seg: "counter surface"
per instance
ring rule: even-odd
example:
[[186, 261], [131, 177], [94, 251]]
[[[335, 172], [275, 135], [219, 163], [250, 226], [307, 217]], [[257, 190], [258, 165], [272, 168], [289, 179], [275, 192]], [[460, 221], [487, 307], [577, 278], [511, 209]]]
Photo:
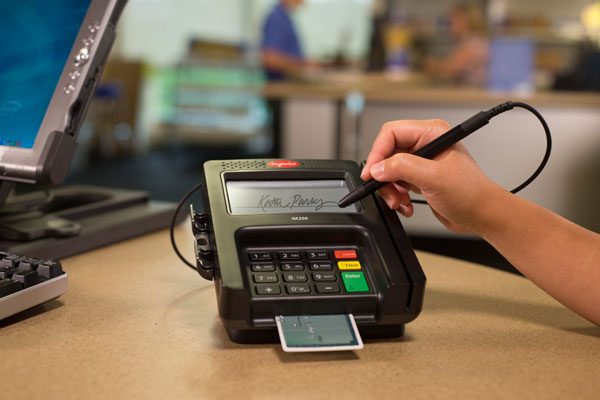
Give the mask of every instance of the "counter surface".
[[352, 91], [359, 91], [367, 101], [396, 102], [435, 104], [445, 103], [466, 104], [495, 105], [510, 98], [515, 101], [525, 101], [538, 106], [544, 105], [592, 107], [600, 107], [600, 93], [586, 92], [540, 91], [528, 94], [508, 93], [501, 92], [496, 93], [481, 89], [433, 85], [422, 76], [418, 75], [412, 75], [400, 80], [390, 78], [382, 74], [351, 74], [336, 73], [324, 76], [321, 80], [311, 82], [282, 82], [268, 83], [263, 87], [262, 94], [268, 98], [310, 98], [339, 100], [344, 98]]
[[[63, 265], [69, 276], [69, 290], [60, 298], [3, 321], [0, 325], [0, 375], [3, 381], [2, 399], [35, 398], [147, 398], [208, 399], [243, 398], [247, 399], [376, 398], [443, 398], [596, 399], [600, 390], [600, 329], [569, 311], [522, 277], [450, 258], [419, 252], [418, 257], [428, 277], [424, 308], [420, 317], [408, 325], [402, 339], [367, 341], [363, 350], [352, 352], [295, 354], [284, 353], [279, 345], [239, 345], [229, 341], [218, 318], [213, 283], [202, 279], [178, 260], [171, 249], [167, 232], [163, 231], [63, 260]], [[182, 247], [190, 254], [191, 242], [186, 223], [176, 231]]]

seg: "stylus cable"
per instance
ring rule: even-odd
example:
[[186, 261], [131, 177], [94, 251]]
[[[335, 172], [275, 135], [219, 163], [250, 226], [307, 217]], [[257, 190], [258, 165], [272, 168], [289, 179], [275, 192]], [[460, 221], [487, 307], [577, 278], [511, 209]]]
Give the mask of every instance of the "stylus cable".
[[[525, 103], [508, 101], [486, 111], [481, 111], [465, 121], [451, 129], [430, 143], [414, 152], [413, 154], [430, 159], [484, 126], [489, 123], [490, 119], [504, 112], [511, 110], [516, 107], [526, 109], [535, 115], [542, 125], [546, 136], [546, 150], [541, 162], [531, 176], [518, 186], [509, 192], [515, 194], [522, 190], [537, 178], [549, 160], [552, 146], [552, 142], [550, 130], [545, 120], [539, 112], [531, 106]], [[381, 182], [373, 180], [368, 180], [344, 197], [339, 203], [340, 207], [345, 207], [368, 196], [389, 182]], [[411, 199], [411, 203], [423, 204], [427, 204], [426, 200], [416, 199]]]
[[[510, 102], [503, 103], [485, 112], [482, 112], [478, 114], [484, 113], [488, 120], [506, 111], [513, 109], [514, 107], [526, 109], [527, 110], [534, 114], [541, 124], [544, 130], [546, 138], [546, 147], [544, 155], [541, 162], [531, 176], [522, 183], [510, 191], [511, 193], [516, 194], [526, 187], [536, 179], [545, 167], [550, 157], [552, 146], [552, 139], [549, 127], [542, 115], [533, 107], [526, 103], [508, 101]], [[426, 200], [418, 199], [411, 199], [411, 203], [422, 204], [427, 204]]]

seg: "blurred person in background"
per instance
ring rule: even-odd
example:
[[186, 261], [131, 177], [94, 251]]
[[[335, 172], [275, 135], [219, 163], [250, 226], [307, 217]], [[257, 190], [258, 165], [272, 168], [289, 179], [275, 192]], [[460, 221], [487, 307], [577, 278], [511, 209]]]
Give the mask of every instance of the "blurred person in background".
[[425, 60], [425, 71], [432, 76], [453, 82], [460, 85], [480, 87], [486, 85], [489, 51], [489, 42], [487, 37], [485, 16], [483, 10], [479, 5], [471, 3], [459, 3], [453, 7], [450, 17], [450, 29], [452, 34], [457, 40], [457, 45], [449, 56], [444, 59], [438, 59], [430, 58]]
[[297, 78], [303, 76], [303, 71], [311, 65], [305, 58], [297, 32], [295, 28], [290, 14], [302, 4], [304, 0], [280, 0], [273, 8], [266, 18], [263, 26], [261, 48], [261, 59], [263, 68], [269, 81], [273, 81], [282, 80], [288, 78]]

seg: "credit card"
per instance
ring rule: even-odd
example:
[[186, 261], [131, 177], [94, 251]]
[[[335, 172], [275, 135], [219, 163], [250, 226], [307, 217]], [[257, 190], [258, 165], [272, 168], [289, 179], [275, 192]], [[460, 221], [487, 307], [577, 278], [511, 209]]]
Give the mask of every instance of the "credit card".
[[275, 317], [281, 343], [283, 350], [287, 352], [304, 352], [354, 350], [363, 348], [363, 343], [352, 314], [341, 314], [339, 315], [311, 315], [289, 316], [277, 316]]

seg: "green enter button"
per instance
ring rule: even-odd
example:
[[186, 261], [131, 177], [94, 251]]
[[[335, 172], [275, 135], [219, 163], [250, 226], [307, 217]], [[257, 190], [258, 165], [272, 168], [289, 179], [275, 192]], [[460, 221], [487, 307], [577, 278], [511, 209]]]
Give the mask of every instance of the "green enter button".
[[342, 272], [341, 274], [344, 285], [347, 292], [368, 292], [369, 288], [363, 272]]

